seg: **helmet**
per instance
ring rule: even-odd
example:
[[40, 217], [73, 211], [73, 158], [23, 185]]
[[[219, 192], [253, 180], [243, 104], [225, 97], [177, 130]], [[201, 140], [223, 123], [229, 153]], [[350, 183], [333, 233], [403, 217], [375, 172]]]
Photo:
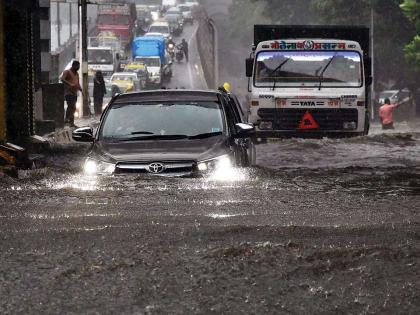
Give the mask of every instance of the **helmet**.
[[228, 92], [230, 92], [231, 88], [231, 85], [227, 82], [226, 81], [223, 85], [223, 88]]

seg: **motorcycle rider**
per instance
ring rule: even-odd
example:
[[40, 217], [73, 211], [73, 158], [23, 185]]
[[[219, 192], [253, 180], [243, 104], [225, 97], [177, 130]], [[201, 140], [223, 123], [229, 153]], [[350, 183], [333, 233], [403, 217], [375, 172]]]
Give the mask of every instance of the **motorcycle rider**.
[[172, 37], [169, 37], [167, 42], [166, 43], [166, 50], [169, 55], [172, 61], [174, 59], [176, 43], [174, 41]]
[[167, 50], [172, 43], [173, 47], [177, 46], [176, 45], [176, 44], [171, 36], [167, 39], [169, 40], [166, 42], [166, 48]]

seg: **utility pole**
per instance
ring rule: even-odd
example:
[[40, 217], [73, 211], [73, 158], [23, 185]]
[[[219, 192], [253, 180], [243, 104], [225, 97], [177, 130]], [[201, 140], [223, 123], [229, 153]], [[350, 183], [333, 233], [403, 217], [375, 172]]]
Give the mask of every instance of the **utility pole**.
[[372, 60], [371, 64], [372, 70], [371, 68], [372, 74], [372, 78], [373, 80], [371, 86], [371, 120], [375, 120], [375, 99], [376, 101], [375, 92], [375, 80], [376, 82], [375, 73], [375, 51], [374, 47], [375, 39], [374, 40], [375, 32], [375, 27], [374, 20], [375, 16], [374, 9], [374, 0], [371, 0], [371, 60]]
[[87, 0], [79, 0], [80, 11], [81, 19], [80, 17], [81, 27], [81, 66], [82, 78], [83, 100], [83, 105], [82, 107], [83, 117], [87, 117], [90, 113], [89, 102], [88, 69], [88, 43], [87, 32], [88, 34], [87, 25], [87, 7], [88, 3]]
[[3, 0], [0, 0], [0, 60], [3, 62], [0, 62], [0, 144], [5, 143], [6, 141], [6, 98], [5, 94], [6, 88], [6, 81], [5, 83], [6, 77], [5, 71], [4, 54], [5, 37], [4, 30], [4, 5]]

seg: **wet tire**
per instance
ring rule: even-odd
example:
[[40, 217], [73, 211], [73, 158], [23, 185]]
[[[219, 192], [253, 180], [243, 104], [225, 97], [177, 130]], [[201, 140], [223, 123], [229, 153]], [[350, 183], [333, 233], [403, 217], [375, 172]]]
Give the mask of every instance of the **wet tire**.
[[257, 165], [256, 164], [256, 146], [253, 141], [252, 141], [250, 145], [247, 150], [247, 154], [248, 160], [245, 166], [249, 167]]
[[366, 112], [365, 118], [365, 122], [364, 131], [362, 135], [367, 136], [369, 134], [370, 126], [370, 115], [367, 113]]

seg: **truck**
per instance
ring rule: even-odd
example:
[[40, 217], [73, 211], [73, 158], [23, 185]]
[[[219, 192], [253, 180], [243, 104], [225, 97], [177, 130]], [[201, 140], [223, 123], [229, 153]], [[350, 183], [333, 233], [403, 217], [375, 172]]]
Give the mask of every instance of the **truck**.
[[370, 123], [369, 111], [370, 105], [370, 87], [372, 83], [370, 48], [370, 31], [367, 27], [347, 26], [318, 26], [296, 25], [290, 26], [268, 25], [254, 25], [254, 43], [250, 56], [246, 61], [246, 75], [248, 79], [249, 105], [249, 122], [255, 125], [257, 139], [263, 139], [293, 136], [304, 137], [335, 136], [358, 136], [368, 134]]
[[120, 38], [122, 45], [129, 45], [133, 37], [133, 32], [135, 28], [136, 16], [136, 8], [134, 4], [112, 3], [114, 4], [102, 4], [98, 6], [98, 10], [97, 27], [98, 32], [109, 31], [114, 33]]
[[166, 58], [166, 42], [163, 36], [142, 36], [134, 39], [132, 45], [132, 53], [133, 61], [142, 63], [146, 65], [149, 73], [149, 80], [151, 84], [160, 86], [162, 82], [168, 79], [172, 76], [172, 71], [171, 64], [173, 63]]
[[110, 77], [114, 72], [118, 71], [119, 67], [119, 55], [117, 51], [113, 47], [107, 46], [88, 46], [88, 70], [89, 76], [93, 76], [95, 72], [99, 70], [103, 73], [104, 77]]

